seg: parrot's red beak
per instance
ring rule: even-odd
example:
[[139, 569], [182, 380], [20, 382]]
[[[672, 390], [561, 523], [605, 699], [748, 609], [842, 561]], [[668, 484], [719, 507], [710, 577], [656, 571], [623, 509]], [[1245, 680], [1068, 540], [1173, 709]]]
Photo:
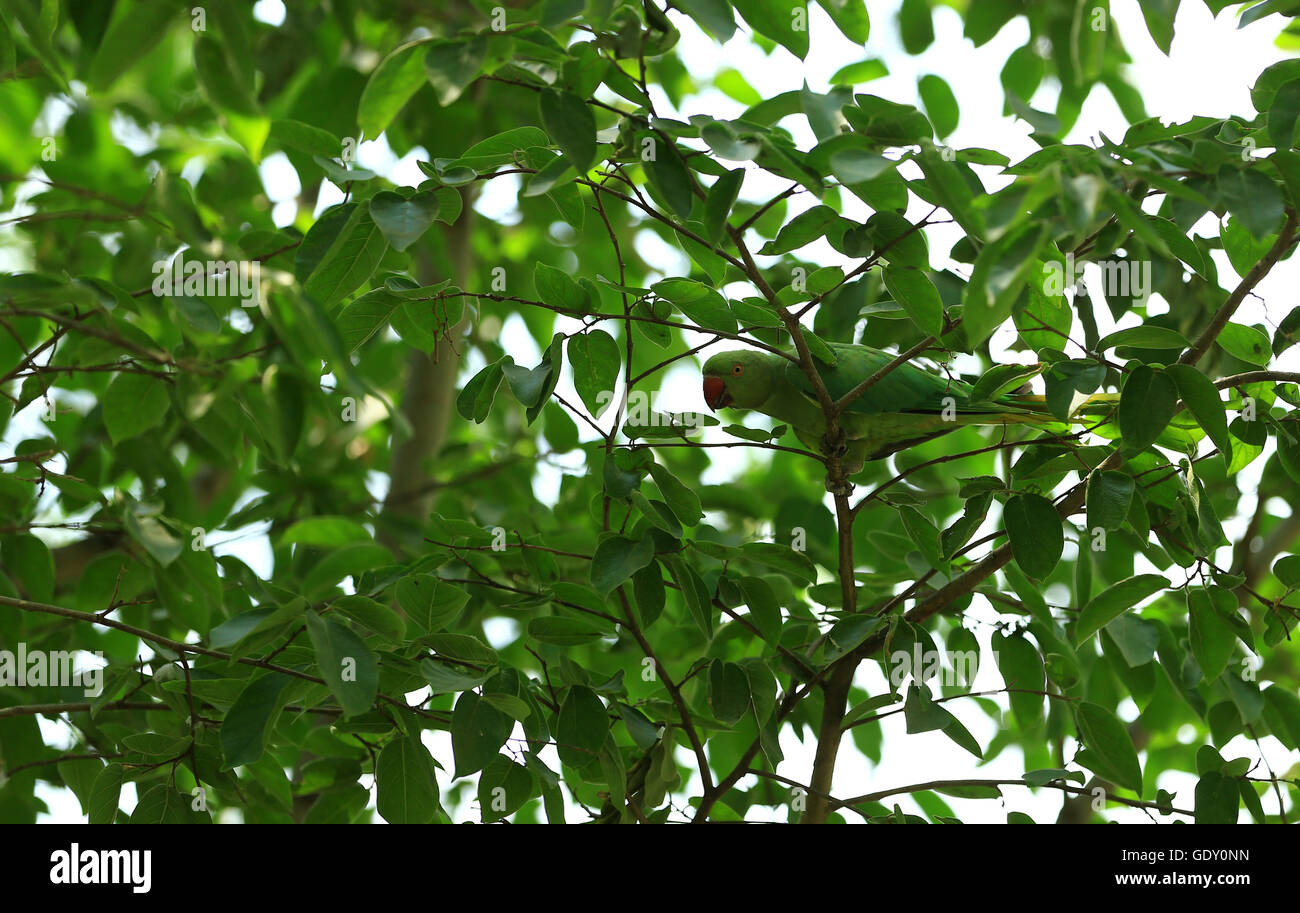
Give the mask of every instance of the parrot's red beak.
[[715, 376], [704, 376], [703, 381], [703, 395], [706, 403], [710, 409], [715, 411], [730, 404], [732, 401], [726, 388], [726, 384], [723, 378]]

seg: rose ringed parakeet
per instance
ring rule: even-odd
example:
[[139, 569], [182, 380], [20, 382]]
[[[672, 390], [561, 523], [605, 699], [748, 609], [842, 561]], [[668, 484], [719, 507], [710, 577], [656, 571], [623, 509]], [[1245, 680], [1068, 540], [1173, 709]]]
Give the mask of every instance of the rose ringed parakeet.
[[[847, 474], [858, 472], [866, 461], [880, 458], [971, 424], [1004, 425], [1060, 425], [1061, 421], [1047, 410], [1042, 396], [1002, 394], [991, 401], [971, 402], [971, 384], [927, 371], [911, 362], [902, 364], [851, 402], [839, 418], [846, 436], [847, 452], [841, 457]], [[825, 418], [810, 381], [798, 365], [773, 353], [756, 350], [737, 350], [714, 354], [703, 366], [703, 396], [710, 409], [728, 408], [758, 411], [791, 426], [799, 440], [815, 452], [824, 452]], [[837, 361], [835, 366], [816, 365], [832, 399], [837, 400], [896, 358], [893, 354], [866, 346], [829, 343]], [[1113, 398], [1105, 394], [1091, 398], [1075, 412], [1113, 408]]]

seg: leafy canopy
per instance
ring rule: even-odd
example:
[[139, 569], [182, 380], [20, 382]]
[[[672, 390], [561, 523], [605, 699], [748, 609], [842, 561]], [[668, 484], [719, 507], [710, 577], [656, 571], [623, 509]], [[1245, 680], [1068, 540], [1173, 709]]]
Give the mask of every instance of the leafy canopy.
[[[287, 3], [282, 23], [254, 20], [251, 4], [27, 2], [0, 12], [0, 177], [8, 269], [0, 278], [0, 644], [10, 656], [0, 699], [0, 821], [31, 821], [45, 809], [38, 785], [70, 788], [90, 821], [357, 821], [786, 819], [953, 820], [947, 799], [1023, 799], [1026, 787], [1063, 798], [1062, 820], [1102, 819], [1087, 803], [1097, 785], [1119, 806], [1210, 822], [1295, 814], [1295, 770], [1257, 768], [1261, 751], [1300, 750], [1294, 629], [1300, 605], [1296, 484], [1300, 481], [1300, 395], [1281, 361], [1300, 335], [1300, 309], [1251, 326], [1237, 312], [1267, 273], [1294, 254], [1300, 193], [1300, 65], [1289, 59], [1260, 73], [1247, 112], [1167, 123], [1146, 111], [1107, 3], [958, 2], [966, 39], [982, 48], [1014, 22], [1030, 39], [997, 65], [1007, 113], [1028, 125], [1039, 150], [1024, 158], [945, 144], [961, 122], [960, 93], [934, 73], [918, 80], [919, 107], [871, 93], [896, 36], [910, 56], [935, 42], [930, 0], [905, 0], [897, 17], [871, 18], [862, 0], [588, 0], [501, 4]], [[834, 343], [860, 343], [952, 365], [990, 397], [1030, 384], [1061, 419], [1082, 396], [1109, 393], [1116, 405], [1086, 427], [955, 431], [846, 478], [835, 444], [839, 402], [819, 382]], [[829, 421], [825, 446], [811, 450], [784, 428], [719, 420], [659, 392], [722, 346], [780, 351], [805, 373]], [[935, 730], [950, 738], [953, 782], [858, 795], [832, 777], [838, 753], [879, 760]], [[789, 73], [789, 89], [764, 98], [728, 65], [705, 79], [683, 61], [680, 29], [724, 41], [743, 33]], [[1065, 141], [1093, 92], [1110, 93], [1132, 126], [1090, 144]], [[861, 48], [820, 92], [801, 84], [799, 65], [836, 31]], [[103, 656], [102, 691], [56, 676], [58, 650]], [[421, 172], [362, 167], [358, 145], [381, 136]], [[1149, 36], [1168, 54], [1178, 2], [1141, 4]], [[1019, 752], [1024, 775], [970, 783], [973, 763]], [[669, 113], [704, 110], [714, 88], [744, 108], [738, 116]], [[961, 232], [947, 259], [928, 248], [938, 223]], [[972, 695], [980, 661], [1003, 681], [995, 694]], [[881, 720], [902, 713], [908, 737], [884, 741]], [[1273, 11], [1271, 1], [1240, 12], [1243, 26]], [[1101, 288], [1075, 287], [1085, 263]], [[810, 756], [784, 758], [793, 733]]]

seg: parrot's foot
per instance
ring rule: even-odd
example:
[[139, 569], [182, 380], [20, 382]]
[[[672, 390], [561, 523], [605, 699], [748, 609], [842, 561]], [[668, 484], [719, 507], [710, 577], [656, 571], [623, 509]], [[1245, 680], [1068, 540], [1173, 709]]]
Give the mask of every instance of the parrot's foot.
[[849, 445], [847, 440], [842, 433], [837, 440], [832, 440], [828, 437], [822, 437], [820, 448], [823, 454], [829, 457], [842, 457], [848, 453], [849, 449]]
[[846, 497], [851, 494], [855, 486], [845, 478], [837, 483], [828, 476], [825, 481], [826, 490], [833, 495], [838, 496], [842, 494]]

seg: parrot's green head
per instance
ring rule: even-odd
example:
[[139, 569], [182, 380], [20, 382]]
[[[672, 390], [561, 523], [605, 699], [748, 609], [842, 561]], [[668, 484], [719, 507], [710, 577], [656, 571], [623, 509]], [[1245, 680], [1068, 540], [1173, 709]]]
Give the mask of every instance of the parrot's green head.
[[716, 354], [707, 360], [703, 369], [703, 394], [707, 405], [714, 411], [727, 406], [740, 409], [757, 409], [768, 399], [777, 380], [777, 358], [766, 353], [752, 350], [736, 350]]

